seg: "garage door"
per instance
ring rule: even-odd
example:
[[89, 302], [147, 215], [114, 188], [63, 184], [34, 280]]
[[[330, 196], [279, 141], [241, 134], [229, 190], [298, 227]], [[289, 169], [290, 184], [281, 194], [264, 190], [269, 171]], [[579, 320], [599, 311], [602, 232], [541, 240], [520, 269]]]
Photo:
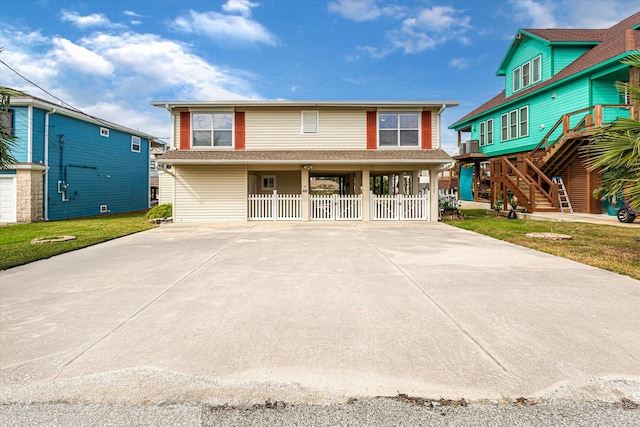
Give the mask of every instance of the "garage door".
[[0, 222], [16, 222], [16, 183], [15, 176], [0, 176]]

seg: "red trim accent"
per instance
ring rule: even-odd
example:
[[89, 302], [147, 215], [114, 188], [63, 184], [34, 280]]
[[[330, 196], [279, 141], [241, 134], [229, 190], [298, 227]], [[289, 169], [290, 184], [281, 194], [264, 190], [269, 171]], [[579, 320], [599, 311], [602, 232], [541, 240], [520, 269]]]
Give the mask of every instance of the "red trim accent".
[[191, 134], [190, 123], [191, 117], [190, 112], [180, 112], [180, 150], [190, 150], [191, 142]]
[[235, 112], [234, 132], [235, 138], [235, 150], [245, 150], [245, 112]]
[[422, 111], [422, 149], [432, 149], [432, 111]]
[[371, 149], [375, 150], [377, 147], [377, 115], [376, 111], [366, 111], [366, 123], [367, 127], [366, 134], [367, 149]]

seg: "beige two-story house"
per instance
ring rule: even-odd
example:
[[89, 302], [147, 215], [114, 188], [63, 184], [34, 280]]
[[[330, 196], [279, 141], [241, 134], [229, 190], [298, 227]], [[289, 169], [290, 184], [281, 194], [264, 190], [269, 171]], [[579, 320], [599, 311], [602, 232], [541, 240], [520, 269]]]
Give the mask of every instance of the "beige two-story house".
[[346, 220], [363, 221], [386, 220], [438, 220], [437, 177], [439, 168], [453, 160], [441, 148], [441, 113], [445, 108], [459, 105], [458, 101], [252, 101], [158, 101], [151, 104], [169, 110], [171, 126], [171, 149], [157, 158], [160, 169], [160, 203], [172, 203], [175, 222], [240, 222], [256, 220]]

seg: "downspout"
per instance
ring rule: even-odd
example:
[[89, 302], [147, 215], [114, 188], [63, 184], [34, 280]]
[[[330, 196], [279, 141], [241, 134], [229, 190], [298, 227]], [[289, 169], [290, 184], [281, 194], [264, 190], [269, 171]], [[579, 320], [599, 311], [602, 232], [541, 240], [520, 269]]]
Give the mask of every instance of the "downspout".
[[29, 104], [28, 109], [28, 115], [27, 138], [27, 163], [32, 163], [33, 131], [33, 106]]
[[53, 109], [45, 114], [45, 123], [44, 146], [44, 163], [47, 168], [44, 173], [44, 192], [43, 196], [44, 202], [43, 212], [44, 220], [47, 221], [49, 220], [48, 215], [48, 185], [49, 181], [48, 177], [49, 151], [48, 147], [49, 143], [49, 116], [56, 113], [57, 109], [53, 107]]
[[441, 148], [442, 146], [441, 135], [441, 114], [446, 108], [446, 104], [442, 104], [442, 106], [440, 109], [438, 113], [438, 148]]

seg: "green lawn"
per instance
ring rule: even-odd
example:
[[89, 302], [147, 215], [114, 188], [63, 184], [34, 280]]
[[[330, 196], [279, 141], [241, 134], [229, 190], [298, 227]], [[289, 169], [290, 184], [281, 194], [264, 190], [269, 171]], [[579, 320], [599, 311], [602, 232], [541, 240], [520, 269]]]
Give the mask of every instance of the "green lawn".
[[[488, 216], [484, 210], [463, 211], [468, 219], [457, 221], [445, 221], [450, 225], [465, 229], [523, 246], [577, 261], [589, 265], [626, 275], [640, 280], [640, 229], [623, 227], [573, 222], [559, 222], [515, 219], [511, 220], [501, 217]], [[531, 232], [550, 232], [571, 235], [573, 240], [557, 241], [527, 238], [526, 234]]]
[[[0, 227], [0, 270], [24, 264], [95, 244], [141, 231], [156, 227], [145, 219], [145, 212], [136, 212], [134, 213], [118, 214], [87, 218], [34, 223], [9, 225]], [[34, 239], [57, 237], [67, 235], [75, 236], [76, 240], [36, 244], [30, 243]]]

